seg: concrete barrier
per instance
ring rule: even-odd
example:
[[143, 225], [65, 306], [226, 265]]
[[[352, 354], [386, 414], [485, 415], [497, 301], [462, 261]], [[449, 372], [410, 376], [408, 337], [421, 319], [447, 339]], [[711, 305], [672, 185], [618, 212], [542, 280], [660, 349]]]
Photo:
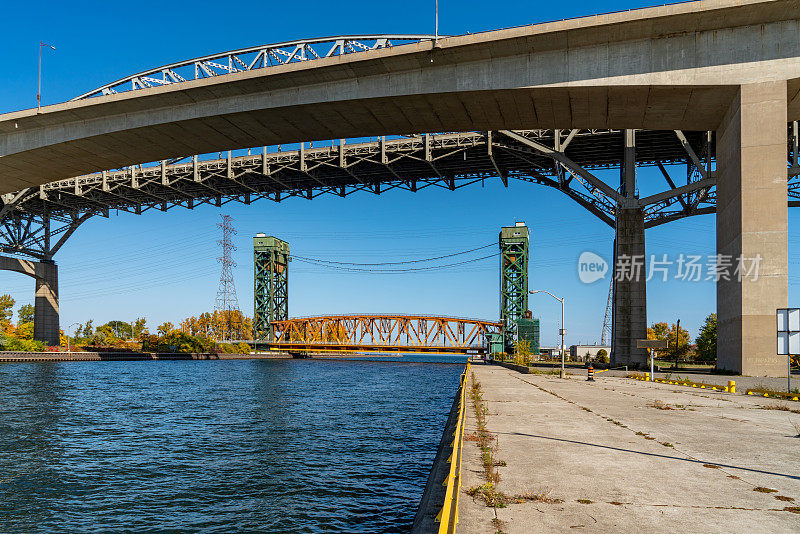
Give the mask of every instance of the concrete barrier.
[[286, 359], [292, 357], [287, 353], [253, 354], [222, 354], [200, 353], [153, 353], [131, 352], [24, 352], [1, 351], [0, 356], [0, 362], [42, 362], [51, 361], [55, 362], [62, 361], [142, 361], [165, 360], [213, 360], [236, 359]]
[[[467, 387], [469, 365], [467, 365], [464, 376], [453, 402], [437, 451], [411, 530], [413, 534], [440, 532], [449, 525], [439, 521], [439, 515], [442, 511], [448, 499], [448, 490], [452, 490], [452, 481], [448, 482], [451, 477], [451, 455], [454, 456], [454, 434], [463, 432], [463, 428], [459, 431], [460, 416], [463, 412], [462, 407], [465, 407], [465, 391]], [[460, 446], [463, 436], [456, 436]], [[456, 496], [459, 490], [456, 486], [455, 490]], [[457, 522], [457, 517], [452, 519]], [[451, 526], [455, 527], [455, 521]], [[460, 460], [458, 467], [460, 471]]]

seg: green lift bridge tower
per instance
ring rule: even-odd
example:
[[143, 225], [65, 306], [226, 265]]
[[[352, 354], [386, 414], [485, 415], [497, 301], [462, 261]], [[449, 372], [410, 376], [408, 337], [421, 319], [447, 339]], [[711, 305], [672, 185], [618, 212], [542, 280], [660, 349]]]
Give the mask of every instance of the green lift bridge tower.
[[528, 307], [529, 286], [528, 273], [529, 251], [529, 230], [524, 222], [517, 222], [514, 226], [502, 228], [499, 236], [500, 258], [500, 320], [503, 326], [503, 343], [506, 353], [511, 353], [518, 334], [518, 326], [525, 326], [519, 332], [520, 336], [531, 343], [531, 349], [534, 354], [538, 354], [539, 344], [538, 320], [530, 318]]
[[274, 341], [274, 332], [271, 326], [272, 321], [285, 320], [289, 318], [288, 311], [288, 265], [290, 252], [288, 243], [274, 237], [259, 233], [254, 238], [254, 264], [255, 268], [254, 301], [254, 339]]

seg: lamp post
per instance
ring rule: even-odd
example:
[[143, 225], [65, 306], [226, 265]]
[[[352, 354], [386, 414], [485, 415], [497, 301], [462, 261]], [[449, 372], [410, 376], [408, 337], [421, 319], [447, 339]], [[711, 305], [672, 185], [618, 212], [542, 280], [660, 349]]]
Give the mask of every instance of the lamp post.
[[55, 47], [40, 41], [39, 47], [38, 64], [38, 80], [37, 103], [37, 113], [40, 112], [41, 102], [41, 83], [42, 61], [42, 48], [46, 46], [54, 50], [55, 52]]
[[82, 324], [77, 322], [68, 326], [68, 333], [67, 337], [68, 345], [68, 353], [71, 353], [71, 344], [70, 342], [71, 330], [73, 326]]
[[529, 294], [546, 293], [561, 303], [561, 327], [559, 330], [561, 341], [560, 351], [561, 355], [561, 366], [560, 377], [565, 379], [565, 364], [564, 341], [564, 337], [566, 333], [566, 329], [564, 327], [564, 302], [565, 298], [560, 298], [545, 290], [530, 290]]

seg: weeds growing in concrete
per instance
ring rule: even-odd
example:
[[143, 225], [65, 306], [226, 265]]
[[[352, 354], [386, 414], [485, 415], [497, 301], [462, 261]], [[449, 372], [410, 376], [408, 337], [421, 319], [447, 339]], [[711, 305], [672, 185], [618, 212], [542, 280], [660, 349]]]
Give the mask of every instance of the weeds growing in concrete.
[[790, 420], [790, 424], [793, 426], [796, 433], [795, 438], [800, 438], [800, 424], [797, 423]]
[[796, 499], [787, 496], [779, 495], [775, 495], [774, 498], [780, 501], [788, 502], [792, 502]]
[[667, 404], [660, 400], [656, 400], [651, 403], [647, 405], [647, 406], [655, 408], [661, 410], [673, 410], [673, 408]]
[[764, 493], [776, 493], [779, 491], [774, 489], [759, 486], [759, 487], [754, 488], [753, 492], [754, 491]]
[[770, 405], [761, 406], [760, 408], [766, 410], [773, 410], [791, 412], [791, 413], [800, 414], [800, 409], [793, 409], [785, 405], [781, 404], [774, 404]]
[[[472, 497], [481, 497], [488, 507], [496, 508], [505, 508], [508, 504], [530, 502], [542, 502], [551, 503], [564, 501], [549, 498], [546, 493], [529, 493], [511, 496], [498, 490], [497, 485], [500, 480], [500, 476], [495, 467], [506, 466], [506, 462], [496, 458], [499, 447], [497, 436], [493, 436], [486, 426], [486, 417], [489, 411], [482, 394], [481, 385], [473, 373], [470, 394], [472, 400], [478, 428], [477, 433], [470, 435], [470, 441], [476, 441], [480, 450], [484, 471], [485, 484], [470, 488], [465, 492]], [[503, 522], [495, 516], [493, 523], [498, 532], [502, 532]]]
[[594, 502], [588, 499], [577, 499], [577, 502], [583, 504], [591, 504]]

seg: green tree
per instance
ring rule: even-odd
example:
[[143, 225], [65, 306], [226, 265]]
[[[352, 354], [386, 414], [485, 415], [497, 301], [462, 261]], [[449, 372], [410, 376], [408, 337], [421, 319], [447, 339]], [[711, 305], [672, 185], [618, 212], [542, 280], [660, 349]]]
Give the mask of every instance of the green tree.
[[21, 306], [18, 312], [18, 326], [25, 323], [33, 323], [34, 321], [35, 310], [34, 306], [30, 304], [25, 305]]
[[84, 337], [88, 338], [93, 336], [94, 332], [93, 324], [93, 320], [88, 320], [85, 324], [82, 329], [83, 337]]
[[515, 348], [514, 352], [515, 360], [515, 364], [520, 365], [526, 365], [530, 360], [531, 355], [530, 342], [522, 339], [518, 339], [515, 343]]
[[137, 340], [141, 340], [142, 336], [147, 333], [146, 318], [137, 318], [135, 322], [133, 323], [132, 328], [133, 339]]
[[712, 362], [716, 360], [717, 352], [717, 317], [716, 313], [712, 313], [707, 316], [696, 340], [697, 347], [696, 354], [696, 361]]
[[6, 294], [0, 296], [0, 329], [4, 330], [7, 329], [13, 316], [13, 309], [15, 301], [10, 295]]
[[132, 328], [131, 324], [123, 321], [113, 320], [99, 327], [98, 326], [98, 331], [101, 329], [107, 330], [110, 334], [119, 339], [130, 339], [132, 336]]
[[609, 362], [609, 357], [607, 351], [604, 349], [600, 349], [597, 353], [596, 357], [595, 359], [597, 363], [606, 364], [610, 363]]

